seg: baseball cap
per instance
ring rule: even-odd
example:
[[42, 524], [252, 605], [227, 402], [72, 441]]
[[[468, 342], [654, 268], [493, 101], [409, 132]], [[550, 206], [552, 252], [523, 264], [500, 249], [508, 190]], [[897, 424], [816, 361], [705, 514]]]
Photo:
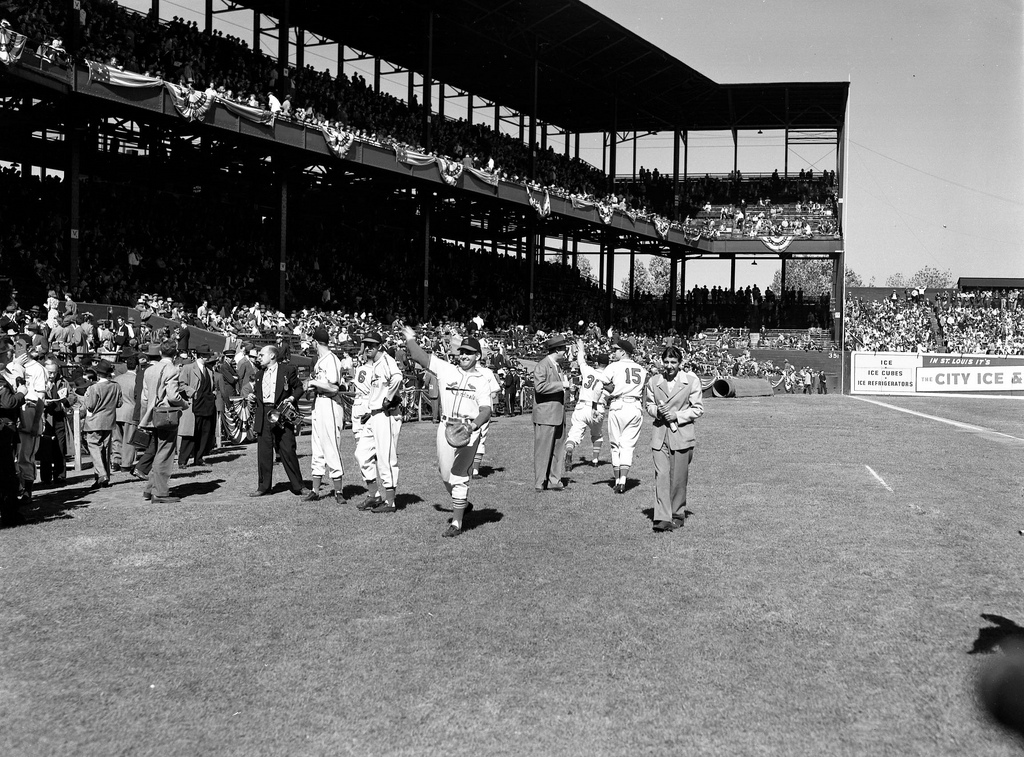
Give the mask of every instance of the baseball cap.
[[482, 352], [479, 340], [474, 337], [468, 336], [463, 339], [457, 349], [461, 352], [474, 352], [478, 354]]
[[628, 355], [632, 356], [635, 349], [634, 345], [629, 340], [620, 338], [615, 340], [612, 344], [612, 348], [620, 348], [625, 351]]
[[330, 337], [327, 329], [321, 327], [313, 329], [312, 336], [313, 340], [325, 345], [330, 343]]
[[361, 342], [364, 343], [370, 343], [381, 344], [383, 341], [381, 334], [378, 332], [370, 332], [362, 337]]

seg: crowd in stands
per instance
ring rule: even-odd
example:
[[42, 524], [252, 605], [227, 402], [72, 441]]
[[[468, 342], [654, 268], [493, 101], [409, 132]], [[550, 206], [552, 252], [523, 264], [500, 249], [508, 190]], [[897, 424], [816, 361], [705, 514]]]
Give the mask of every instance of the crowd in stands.
[[[107, 0], [82, 0], [85, 21], [78, 58], [104, 62], [113, 67], [158, 78], [306, 124], [344, 130], [364, 140], [447, 157], [511, 181], [528, 183], [558, 195], [606, 203], [611, 207], [647, 218], [654, 216], [685, 221], [692, 232], [714, 237], [737, 227], [714, 223], [700, 212], [712, 203], [731, 203], [741, 219], [748, 204], [747, 223], [736, 231], [750, 236], [789, 233], [834, 233], [837, 224], [813, 208], [835, 210], [836, 173], [800, 170], [799, 175], [744, 178], [738, 170], [725, 177], [689, 178], [682, 183], [681, 198], [676, 198], [671, 177], [641, 168], [639, 180], [614, 187], [609, 194], [607, 175], [590, 164], [549, 147], [528, 146], [517, 136], [500, 133], [489, 124], [426, 114], [414, 95], [408, 103], [372, 88], [360, 74], [333, 76], [310, 66], [278, 68], [274, 59], [250, 48], [245, 40], [216, 30], [208, 32], [178, 17], [164, 24], [154, 15], [131, 12]], [[0, 12], [10, 15], [17, 27], [51, 57], [55, 46], [65, 55], [58, 35], [65, 26], [66, 8], [57, 0], [2, 0]], [[796, 218], [773, 218], [781, 206], [796, 202]], [[429, 149], [424, 146], [424, 120], [429, 120]]]
[[937, 291], [927, 295], [923, 289], [905, 289], [901, 296], [894, 289], [890, 297], [875, 301], [865, 301], [861, 298], [849, 298], [846, 310], [848, 344], [855, 349], [871, 351], [943, 352], [961, 354], [1024, 355], [1024, 292], [1014, 289], [971, 291], [951, 289]]

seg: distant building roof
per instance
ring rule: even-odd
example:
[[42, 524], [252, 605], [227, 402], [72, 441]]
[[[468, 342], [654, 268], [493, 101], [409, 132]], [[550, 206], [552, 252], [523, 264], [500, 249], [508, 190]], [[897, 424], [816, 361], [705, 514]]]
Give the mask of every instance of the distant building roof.
[[1024, 289], [1024, 278], [978, 278], [962, 277], [957, 280], [957, 285], [961, 290], [966, 289]]

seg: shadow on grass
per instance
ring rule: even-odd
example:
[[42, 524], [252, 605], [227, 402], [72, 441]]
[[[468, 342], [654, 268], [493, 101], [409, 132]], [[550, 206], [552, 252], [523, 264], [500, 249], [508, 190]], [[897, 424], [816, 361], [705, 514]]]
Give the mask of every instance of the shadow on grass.
[[90, 489], [85, 489], [65, 485], [57, 488], [50, 488], [41, 492], [37, 489], [33, 497], [31, 505], [24, 507], [20, 510], [24, 515], [26, 523], [22, 525], [74, 518], [69, 512], [75, 510], [88, 507], [91, 502], [87, 497], [98, 490]]
[[224, 463], [243, 457], [243, 453], [238, 453], [228, 454], [220, 455], [222, 454], [207, 455], [205, 458], [207, 464]]
[[343, 486], [343, 495], [345, 499], [351, 499], [367, 493], [366, 487], [361, 485], [351, 484]]
[[408, 493], [396, 494], [395, 501], [396, 510], [403, 510], [410, 505], [422, 502], [424, 501], [419, 495]]
[[216, 479], [211, 481], [191, 482], [173, 487], [171, 494], [182, 498], [213, 493], [219, 489], [221, 484], [224, 483], [224, 479]]
[[[654, 507], [640, 509], [640, 513], [646, 518], [653, 523], [654, 521]], [[684, 518], [688, 520], [693, 516], [693, 512], [689, 510], [684, 509]]]
[[1019, 646], [1024, 644], [1024, 627], [1009, 619], [998, 615], [982, 613], [981, 617], [992, 625], [980, 628], [972, 648], [967, 654], [993, 654], [998, 648], [1005, 652], [1007, 646]]
[[478, 478], [487, 478], [496, 473], [505, 472], [505, 467], [494, 467], [487, 465], [482, 465], [479, 470]]
[[478, 510], [472, 507], [464, 518], [462, 527], [463, 531], [470, 531], [482, 526], [501, 521], [504, 517], [501, 512], [493, 508], [483, 508]]

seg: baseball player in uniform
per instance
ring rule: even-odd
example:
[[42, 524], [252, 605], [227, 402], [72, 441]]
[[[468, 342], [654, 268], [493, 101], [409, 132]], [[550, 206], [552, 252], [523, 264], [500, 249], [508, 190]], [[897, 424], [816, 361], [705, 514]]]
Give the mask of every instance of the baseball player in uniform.
[[574, 450], [583, 440], [585, 431], [589, 430], [593, 448], [592, 465], [597, 466], [601, 448], [603, 444], [603, 427], [607, 403], [603, 384], [604, 380], [604, 371], [609, 363], [608, 355], [598, 354], [594, 358], [597, 369], [592, 368], [586, 363], [584, 343], [580, 339], [577, 343], [577, 361], [580, 369], [581, 383], [578, 398], [572, 417], [566, 443], [565, 464], [565, 471], [571, 470]]
[[400, 402], [396, 400], [402, 385], [403, 375], [395, 360], [382, 349], [383, 339], [378, 332], [370, 332], [362, 340], [366, 362], [356, 369], [355, 381], [357, 396], [353, 411], [353, 429], [360, 428], [356, 433], [356, 458], [370, 494], [359, 509], [380, 513], [392, 513], [396, 512], [395, 493], [399, 472], [397, 454], [398, 439], [402, 421]]
[[[479, 478], [481, 464], [486, 451], [486, 441], [490, 423], [488, 419], [481, 427], [480, 434], [480, 440], [474, 461], [473, 470], [473, 478]], [[501, 391], [501, 386], [498, 382], [493, 370], [483, 365], [478, 362], [477, 368], [485, 377], [488, 383], [488, 388], [491, 398], [491, 407], [494, 407], [498, 395]]]
[[312, 484], [310, 493], [304, 498], [308, 501], [320, 500], [319, 490], [323, 478], [328, 476], [333, 486], [333, 495], [336, 501], [343, 500], [342, 487], [344, 470], [341, 455], [341, 439], [343, 431], [344, 415], [340, 402], [339, 393], [342, 381], [342, 369], [341, 362], [328, 347], [330, 338], [326, 329], [319, 327], [314, 330], [312, 335], [317, 351], [317, 359], [312, 369], [308, 388], [315, 393], [312, 414]]
[[604, 373], [604, 388], [609, 394], [608, 427], [612, 462], [615, 479], [614, 491], [620, 495], [625, 492], [628, 473], [639, 437], [642, 421], [642, 395], [647, 377], [647, 370], [632, 360], [634, 345], [628, 340], [620, 338], [613, 341], [610, 356], [612, 361]]
[[[405, 326], [406, 346], [412, 359], [437, 377], [441, 396], [442, 422], [438, 427], [436, 438], [439, 474], [452, 499], [453, 517], [443, 537], [453, 537], [461, 535], [466, 512], [469, 506], [468, 497], [469, 483], [480, 436], [479, 430], [489, 420], [491, 412], [491, 388], [477, 364], [480, 354], [480, 343], [476, 338], [466, 337], [460, 344], [457, 366], [426, 353], [415, 340], [415, 331]], [[472, 432], [469, 443], [462, 448], [454, 448], [448, 442], [445, 435], [446, 423], [451, 420], [468, 420]]]

